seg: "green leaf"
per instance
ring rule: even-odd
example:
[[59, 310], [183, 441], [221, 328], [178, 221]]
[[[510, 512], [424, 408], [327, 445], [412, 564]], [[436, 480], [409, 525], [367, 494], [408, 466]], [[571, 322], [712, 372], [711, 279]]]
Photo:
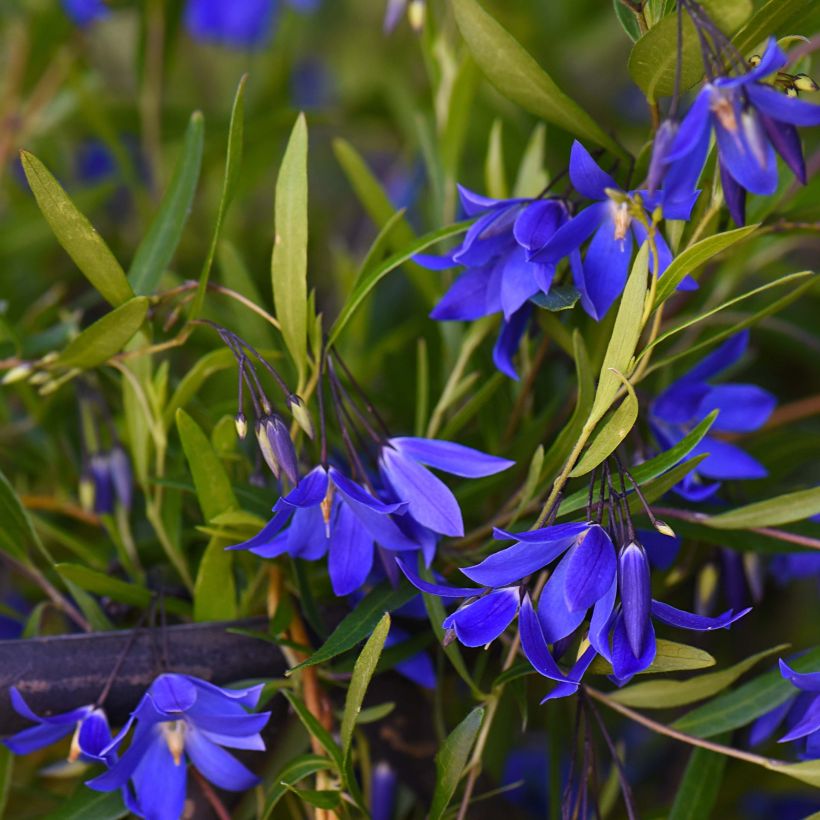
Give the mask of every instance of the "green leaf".
[[218, 244], [223, 223], [237, 186], [239, 179], [243, 150], [244, 120], [244, 96], [248, 75], [244, 74], [241, 78], [235, 94], [229, 126], [227, 150], [222, 192], [212, 239], [201, 273], [195, 298], [188, 319], [195, 319], [202, 309], [211, 268]]
[[572, 285], [566, 284], [550, 288], [549, 292], [545, 294], [541, 292], [539, 292], [529, 300], [542, 308], [554, 312], [558, 312], [570, 309], [577, 303], [580, 298], [580, 292]]
[[137, 250], [131, 265], [128, 276], [130, 284], [138, 294], [152, 294], [174, 255], [190, 212], [200, 172], [204, 140], [204, 119], [200, 111], [192, 113], [186, 132], [181, 154], [178, 160], [171, 180], [156, 214]]
[[111, 311], [84, 330], [65, 347], [53, 364], [57, 366], [86, 369], [97, 367], [121, 351], [137, 332], [144, 322], [149, 306], [149, 300], [145, 297], [135, 297]]
[[308, 709], [303, 700], [293, 692], [287, 689], [281, 689], [282, 693], [288, 701], [309, 733], [326, 751], [340, 773], [344, 773], [344, 762], [341, 748], [337, 745], [330, 733], [325, 729]]
[[684, 681], [676, 680], [661, 680], [637, 683], [609, 694], [611, 699], [629, 706], [647, 709], [659, 709], [677, 707], [714, 696], [732, 684], [761, 660], [775, 654], [781, 653], [789, 648], [789, 644], [782, 644], [755, 654], [728, 668], [717, 672], [702, 674]]
[[373, 288], [388, 274], [420, 252], [443, 240], [464, 232], [469, 226], [470, 222], [462, 222], [436, 230], [417, 239], [360, 277], [346, 301], [330, 330], [327, 345], [332, 345]]
[[503, 140], [503, 120], [496, 118], [493, 123], [490, 133], [484, 171], [485, 179], [485, 188], [488, 196], [497, 199], [506, 199], [509, 195], [504, 163]]
[[[636, 42], [630, 54], [628, 68], [631, 77], [650, 101], [657, 101], [659, 97], [671, 95], [674, 89], [677, 54], [677, 14], [673, 13], [663, 18]], [[685, 91], [703, 77], [704, 71], [699, 39], [689, 15], [684, 12], [681, 72], [681, 91]], [[752, 10], [751, 0], [703, 0], [702, 4], [713, 21], [727, 34], [732, 34], [747, 20]]]
[[588, 422], [592, 426], [599, 421], [610, 407], [622, 383], [622, 374], [627, 377], [630, 372], [630, 364], [636, 349], [642, 328], [642, 318], [647, 291], [648, 261], [648, 244], [644, 243], [637, 255], [623, 293], [601, 369], [598, 386]]
[[[222, 463], [202, 429], [181, 407], [176, 414], [177, 426], [185, 455], [191, 472], [198, 500], [205, 520], [210, 521], [219, 515], [238, 507], [229, 478]], [[231, 620], [237, 617], [236, 591], [233, 575], [233, 553], [225, 550], [226, 543], [218, 538], [212, 538], [199, 565], [194, 590], [194, 615], [196, 621]]]
[[735, 47], [743, 54], [760, 44], [770, 36], [778, 36], [800, 32], [809, 36], [820, 28], [820, 6], [813, 0], [768, 0], [751, 18], [734, 38]]
[[27, 550], [28, 546], [40, 546], [41, 542], [33, 526], [31, 519], [4, 473], [0, 470], [0, 520], [2, 524], [0, 528], [0, 548], [10, 556], [23, 563], [28, 563]]
[[62, 803], [58, 809], [45, 816], [44, 820], [117, 820], [128, 816], [130, 812], [124, 805], [120, 791], [99, 793], [80, 786], [74, 794]]
[[457, 24], [476, 62], [492, 85], [504, 96], [545, 120], [553, 123], [584, 140], [595, 143], [622, 158], [626, 158], [624, 150], [596, 123], [594, 119], [557, 86], [552, 79], [510, 33], [499, 24], [474, 0], [452, 0]]
[[618, 20], [628, 37], [634, 42], [640, 38], [641, 32], [635, 14], [625, 4], [622, 0], [613, 0], [614, 11]]
[[803, 520], [820, 513], [820, 486], [787, 494], [755, 503], [713, 516], [703, 518], [701, 523], [714, 528], [723, 529], [746, 529], [776, 526]]
[[759, 224], [755, 224], [710, 236], [688, 247], [677, 256], [673, 260], [658, 281], [655, 302], [655, 308], [661, 304], [673, 294], [681, 281], [717, 254], [749, 236], [757, 230]]
[[549, 180], [545, 168], [546, 125], [540, 123], [533, 129], [530, 139], [522, 156], [513, 190], [513, 196], [526, 198], [537, 197], [545, 189]]
[[27, 151], [21, 151], [20, 156], [24, 172], [39, 207], [59, 242], [80, 270], [103, 297], [113, 306], [121, 305], [134, 295], [122, 268], [102, 238], [89, 221], [77, 208], [58, 182], [38, 159]]
[[[697, 737], [706, 738], [744, 726], [783, 703], [796, 692], [794, 686], [782, 677], [777, 667], [744, 684], [734, 691], [724, 693], [705, 704], [687, 713], [672, 724], [673, 728]], [[790, 662], [791, 666], [799, 672], [820, 672], [820, 647]]]
[[668, 820], [708, 820], [718, 796], [727, 759], [724, 755], [701, 748], [695, 748], [692, 752], [683, 777], [678, 787]]
[[277, 179], [275, 201], [275, 235], [271, 266], [273, 294], [275, 309], [285, 343], [297, 368], [301, 384], [307, 363], [307, 255], [308, 233], [308, 181], [307, 168], [308, 134], [305, 116], [300, 114], [292, 130]]
[[448, 736], [435, 756], [436, 770], [436, 783], [429, 814], [429, 820], [440, 820], [454, 795], [472, 747], [482, 723], [485, 711], [484, 707], [476, 707], [467, 716]]
[[374, 673], [385, 644], [391, 621], [389, 613], [385, 612], [372, 634], [368, 639], [356, 661], [346, 696], [344, 710], [340, 730], [342, 751], [345, 758], [349, 758], [354, 728], [361, 709], [365, 694]]
[[395, 588], [386, 581], [372, 589], [340, 623], [326, 641], [310, 658], [289, 670], [293, 672], [299, 669], [325, 662], [354, 647], [363, 639], [371, 634], [385, 612], [390, 612], [402, 606], [417, 594], [417, 590], [405, 583]]
[[628, 380], [620, 374], [615, 374], [620, 377], [627, 393], [620, 405], [603, 424], [599, 425], [586, 450], [570, 474], [571, 477], [583, 476], [590, 472], [613, 453], [623, 441], [634, 425], [637, 419], [639, 406], [636, 394]]
[[290, 761], [276, 776], [272, 787], [266, 798], [264, 809], [261, 815], [262, 820], [268, 820], [277, 804], [288, 791], [288, 787], [315, 773], [328, 769], [331, 765], [330, 760], [326, 757], [318, 755], [308, 754], [296, 758]]
[[798, 763], [787, 763], [774, 760], [769, 760], [766, 767], [771, 770], [816, 787], [820, 789], [820, 760], [809, 760]]
[[4, 817], [12, 778], [14, 758], [13, 754], [7, 747], [3, 746], [0, 749], [0, 818]]
[[[696, 447], [707, 433], [719, 414], [715, 409], [683, 438], [672, 447], [656, 456], [631, 468], [630, 472], [638, 483], [643, 485], [672, 469]], [[584, 508], [587, 502], [588, 490], [585, 488], [570, 495], [560, 504], [558, 516], [564, 516]]]
[[301, 801], [314, 807], [328, 810], [336, 807], [339, 803], [341, 799], [341, 793], [336, 790], [322, 790], [300, 789], [287, 784], [286, 788], [297, 796]]
[[[715, 665], [715, 660], [713, 656], [701, 649], [683, 644], [663, 639], [657, 639], [656, 646], [656, 655], [652, 664], [645, 670], [637, 674], [655, 674], [668, 672], [699, 669]], [[612, 667], [604, 658], [597, 656], [589, 667], [590, 672], [594, 674], [612, 674]]]
[[226, 347], [221, 347], [205, 354], [197, 359], [190, 369], [186, 371], [168, 402], [163, 414], [164, 426], [169, 427], [174, 422], [177, 410], [185, 406], [197, 393], [206, 380], [211, 376], [223, 370], [235, 366], [236, 360], [232, 351]]

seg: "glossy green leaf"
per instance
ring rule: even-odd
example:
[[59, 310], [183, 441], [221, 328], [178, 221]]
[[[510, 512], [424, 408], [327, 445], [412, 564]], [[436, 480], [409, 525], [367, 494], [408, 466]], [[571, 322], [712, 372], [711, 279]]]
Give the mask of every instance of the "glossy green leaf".
[[[636, 42], [629, 57], [628, 66], [629, 74], [650, 101], [657, 101], [659, 97], [672, 95], [674, 88], [677, 53], [677, 16], [674, 12], [663, 18]], [[695, 28], [688, 14], [684, 13], [681, 76], [681, 91], [686, 90], [703, 77], [704, 70], [699, 41]], [[727, 34], [732, 34], [747, 20], [752, 10], [752, 0], [703, 0], [702, 4], [715, 23]]]
[[806, 519], [820, 513], [820, 486], [787, 494], [755, 503], [713, 516], [705, 517], [702, 521], [705, 525], [720, 529], [746, 529], [777, 526]]
[[341, 799], [341, 793], [336, 790], [323, 790], [301, 789], [287, 784], [286, 788], [294, 794], [302, 803], [313, 806], [317, 808], [328, 810], [335, 808], [339, 803]]
[[684, 775], [678, 787], [668, 820], [708, 820], [718, 796], [727, 760], [726, 756], [701, 748], [695, 748], [691, 753]]
[[724, 670], [700, 675], [684, 680], [658, 680], [633, 684], [610, 694], [611, 699], [628, 706], [650, 709], [670, 708], [685, 705], [714, 696], [728, 687], [760, 661], [775, 654], [781, 654], [789, 648], [789, 644], [783, 644], [755, 654]]
[[[698, 648], [663, 639], [656, 639], [656, 655], [652, 664], [646, 669], [640, 675], [700, 669], [715, 665], [715, 658], [707, 652]], [[597, 656], [589, 667], [590, 672], [594, 674], [612, 674], [612, 667], [604, 658]]]
[[590, 413], [589, 424], [595, 425], [608, 410], [622, 385], [620, 374], [628, 377], [630, 370], [630, 364], [635, 352], [642, 328], [642, 318], [648, 283], [648, 244], [645, 242], [638, 253], [634, 262], [622, 296], [609, 342], [603, 361], [594, 402]]
[[111, 792], [98, 792], [79, 786], [72, 796], [62, 802], [59, 808], [45, 816], [44, 820], [117, 820], [127, 817], [130, 813], [123, 802], [122, 796], [119, 790]]
[[484, 707], [476, 707], [467, 716], [447, 737], [435, 757], [436, 769], [436, 783], [429, 814], [429, 820], [440, 820], [456, 791], [474, 742], [482, 724], [485, 711]]
[[168, 402], [163, 414], [163, 420], [166, 427], [170, 427], [176, 417], [176, 411], [191, 401], [207, 379], [218, 372], [235, 366], [236, 360], [232, 351], [225, 346], [211, 351], [197, 359], [190, 369], [186, 371]]
[[99, 366], [121, 351], [135, 335], [145, 320], [149, 306], [149, 300], [144, 297], [135, 297], [116, 308], [92, 324], [71, 341], [59, 355], [54, 364], [61, 367], [88, 369]]
[[128, 279], [135, 292], [139, 294], [149, 294], [153, 293], [174, 255], [190, 212], [200, 173], [204, 140], [204, 119], [201, 112], [192, 113], [173, 175], [156, 214], [137, 250], [129, 270]]
[[328, 346], [332, 345], [365, 299], [380, 281], [388, 274], [419, 253], [439, 242], [463, 232], [468, 228], [470, 223], [464, 222], [445, 227], [424, 235], [388, 258], [362, 276], [357, 282], [332, 326], [328, 338]]
[[625, 152], [571, 97], [564, 93], [520, 43], [474, 0], [452, 0], [459, 28], [476, 62], [492, 85], [504, 96], [545, 120], [555, 124], [585, 141], [594, 143], [605, 148], [617, 156], [625, 158]]
[[679, 284], [687, 275], [691, 275], [711, 258], [735, 244], [747, 238], [757, 230], [759, 224], [754, 224], [710, 236], [688, 247], [675, 257], [658, 281], [655, 302], [656, 308], [672, 295]]
[[634, 12], [621, 0], [613, 0], [613, 5], [616, 16], [624, 31], [631, 40], [635, 42], [640, 38], [641, 32]]
[[[196, 422], [183, 409], [178, 409], [176, 414], [177, 426], [204, 519], [207, 521], [238, 506], [228, 475], [208, 438]], [[194, 616], [197, 621], [231, 620], [237, 617], [236, 589], [233, 574], [233, 552], [225, 550], [226, 544], [221, 538], [213, 538], [208, 545], [198, 568], [194, 590]]]
[[306, 754], [292, 760], [273, 778], [273, 785], [267, 795], [264, 808], [261, 814], [262, 820], [269, 820], [273, 810], [288, 791], [288, 787], [320, 771], [327, 770], [332, 765], [329, 758], [320, 755]]
[[344, 757], [349, 757], [353, 734], [357, 719], [361, 710], [365, 694], [375, 671], [389, 631], [391, 619], [389, 613], [385, 613], [366, 642], [354, 665], [353, 672], [347, 692], [340, 731], [342, 749]]
[[27, 151], [21, 151], [20, 156], [24, 172], [39, 207], [59, 242], [80, 270], [101, 295], [114, 307], [132, 298], [134, 294], [122, 268], [105, 242], [90, 222], [76, 207], [59, 183], [39, 160]]
[[283, 338], [302, 380], [307, 362], [307, 256], [308, 234], [308, 176], [307, 172], [308, 132], [304, 114], [300, 114], [292, 130], [277, 178], [275, 202], [275, 235], [271, 266], [273, 294], [276, 316], [280, 324]]
[[634, 425], [637, 419], [639, 406], [636, 394], [628, 380], [621, 376], [622, 383], [627, 391], [623, 400], [616, 410], [600, 425], [591, 439], [587, 448], [570, 474], [571, 477], [583, 476], [590, 472], [612, 454], [623, 441]]
[[40, 541], [28, 514], [7, 477], [0, 470], [0, 519], [3, 523], [0, 527], [0, 547], [6, 554], [23, 563], [28, 563], [27, 551], [30, 546], [40, 546]]
[[189, 319], [195, 319], [201, 311], [213, 262], [225, 217], [239, 181], [243, 150], [244, 120], [244, 96], [248, 75], [244, 74], [240, 80], [235, 94], [229, 126], [227, 149], [223, 185], [212, 240], [200, 276], [196, 295], [189, 314]]
[[734, 37], [734, 45], [743, 54], [763, 43], [768, 37], [800, 33], [808, 36], [820, 28], [820, 6], [813, 0], [768, 0], [755, 13]]
[[[780, 675], [780, 670], [776, 667], [732, 691], [723, 693], [707, 703], [687, 713], [672, 724], [673, 728], [697, 737], [706, 738], [747, 725], [760, 716], [780, 705], [795, 693], [795, 687]], [[790, 665], [798, 672], [820, 672], [820, 649], [815, 649], [790, 661]]]
[[371, 590], [339, 624], [327, 640], [310, 658], [294, 667], [291, 672], [301, 668], [325, 662], [352, 648], [365, 638], [370, 635], [385, 613], [390, 612], [402, 606], [418, 593], [415, 589], [404, 583], [395, 588], [386, 581]]
[[553, 287], [546, 294], [539, 292], [529, 300], [544, 309], [553, 312], [558, 312], [573, 308], [580, 298], [580, 292], [572, 285], [566, 284]]

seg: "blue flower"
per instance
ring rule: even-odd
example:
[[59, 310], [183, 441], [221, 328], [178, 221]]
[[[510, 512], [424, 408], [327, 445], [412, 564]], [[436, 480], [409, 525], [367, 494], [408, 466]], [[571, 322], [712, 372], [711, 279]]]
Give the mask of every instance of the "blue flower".
[[[588, 314], [597, 320], [602, 319], [624, 288], [635, 242], [640, 246], [647, 238], [647, 225], [652, 223], [651, 210], [662, 204], [664, 217], [670, 219], [688, 219], [698, 193], [694, 190], [683, 193], [677, 189], [674, 194], [662, 191], [652, 195], [639, 191], [624, 192], [610, 175], [603, 171], [584, 147], [576, 140], [572, 146], [569, 171], [571, 181], [576, 192], [594, 202], [556, 230], [544, 244], [533, 246], [529, 261], [551, 265], [566, 257], [570, 258], [576, 286], [581, 294], [581, 304]], [[672, 254], [662, 235], [656, 231], [655, 237], [660, 275], [671, 262]], [[582, 263], [578, 262], [577, 251], [592, 235]], [[686, 290], [696, 286], [691, 279], [681, 283]]]
[[50, 745], [73, 733], [69, 757], [70, 762], [79, 759], [99, 761], [103, 759], [103, 753], [111, 740], [109, 725], [104, 710], [90, 705], [81, 707], [58, 715], [40, 716], [33, 712], [15, 686], [10, 691], [11, 706], [21, 716], [38, 724], [1, 741], [17, 755], [27, 754]]
[[479, 195], [459, 186], [461, 203], [467, 217], [478, 217], [466, 233], [461, 244], [444, 256], [418, 255], [413, 258], [417, 263], [432, 270], [444, 270], [458, 266], [467, 268], [456, 280], [430, 314], [431, 318], [442, 321], [461, 320], [469, 321], [499, 312], [503, 312], [503, 326], [493, 354], [496, 367], [512, 378], [518, 378], [511, 360], [525, 329], [530, 312], [529, 299], [537, 294], [549, 292], [556, 264], [530, 260], [529, 253], [541, 247], [569, 217], [565, 203], [557, 199], [493, 199]]
[[756, 720], [750, 731], [750, 742], [752, 746], [758, 745], [770, 737], [784, 722], [787, 730], [778, 743], [797, 741], [801, 759], [820, 759], [820, 672], [810, 673], [800, 673], [794, 670], [780, 658], [779, 666], [782, 677], [791, 682], [799, 690], [795, 694]]
[[86, 783], [91, 789], [104, 792], [126, 787], [126, 801], [129, 809], [139, 816], [159, 820], [176, 820], [182, 815], [187, 788], [187, 761], [191, 762], [203, 776], [217, 787], [233, 791], [243, 791], [257, 784], [258, 778], [223, 748], [264, 750], [265, 746], [259, 733], [269, 720], [270, 712], [251, 714], [245, 709], [256, 707], [263, 688], [262, 684], [246, 689], [224, 689], [192, 676], [164, 673], [156, 678], [123, 729], [111, 743], [110, 748], [118, 747], [132, 727], [136, 725], [128, 749], [106, 772]]
[[745, 192], [770, 196], [777, 189], [778, 175], [775, 152], [779, 153], [801, 182], [806, 183], [806, 174], [797, 126], [820, 125], [820, 107], [780, 92], [763, 80], [787, 64], [788, 58], [772, 37], [763, 56], [755, 67], [740, 76], [716, 78], [706, 83], [681, 123], [671, 149], [664, 158], [666, 166], [673, 168], [681, 162], [700, 173], [708, 154], [710, 132], [715, 131], [720, 172], [726, 203], [736, 224], [745, 223]]
[[[712, 428], [713, 432], [745, 433], [757, 430], [767, 421], [776, 404], [776, 398], [766, 390], [750, 384], [709, 384], [713, 379], [740, 359], [748, 346], [749, 332], [745, 331], [730, 339], [672, 384], [657, 397], [650, 407], [650, 424], [659, 443], [666, 449], [672, 446], [715, 409], [720, 412]], [[701, 501], [715, 494], [723, 480], [760, 478], [767, 475], [766, 469], [757, 460], [735, 445], [707, 434], [689, 455], [709, 454], [704, 460], [674, 488], [675, 492], [690, 501]]]
[[110, 10], [103, 0], [62, 0], [62, 5], [65, 12], [76, 25], [83, 27], [87, 26], [96, 21], [104, 18], [110, 14]]

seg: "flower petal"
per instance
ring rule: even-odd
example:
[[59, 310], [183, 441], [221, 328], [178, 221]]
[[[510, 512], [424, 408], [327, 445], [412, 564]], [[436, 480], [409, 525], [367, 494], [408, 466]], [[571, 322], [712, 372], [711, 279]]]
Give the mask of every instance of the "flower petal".
[[587, 207], [559, 228], [548, 242], [539, 250], [529, 256], [532, 261], [543, 263], [554, 263], [566, 257], [573, 251], [579, 248], [583, 243], [601, 224], [607, 215], [608, 202], [600, 202]]
[[402, 454], [429, 467], [462, 477], [475, 478], [496, 474], [513, 466], [515, 462], [485, 453], [476, 449], [452, 442], [441, 440], [413, 437], [397, 437], [389, 440]]
[[372, 567], [374, 550], [372, 537], [349, 507], [343, 503], [339, 508], [331, 534], [328, 565], [328, 569], [334, 593], [338, 596], [347, 595], [362, 587]]
[[799, 126], [815, 126], [820, 125], [820, 105], [815, 104], [795, 97], [790, 97], [769, 86], [761, 84], [754, 84], [747, 87], [747, 92], [752, 102], [756, 108], [776, 121]]
[[503, 267], [501, 281], [501, 302], [504, 318], [508, 320], [531, 297], [538, 292], [539, 288], [534, 276], [534, 264], [528, 261], [525, 249], [518, 247], [506, 257]]
[[482, 588], [475, 588], [457, 587], [429, 582], [421, 578], [410, 565], [410, 563], [396, 556], [395, 560], [399, 567], [410, 582], [414, 586], [421, 591], [440, 597], [451, 597], [455, 598], [470, 597], [482, 593]]
[[732, 444], [707, 436], [690, 452], [691, 459], [703, 453], [710, 454], [697, 467], [698, 473], [708, 478], [720, 480], [761, 478], [768, 475], [766, 468], [759, 462], [740, 448]]
[[655, 633], [651, 621], [646, 621], [646, 633], [641, 639], [643, 650], [641, 655], [636, 657], [633, 651], [627, 634], [623, 615], [619, 615], [615, 622], [613, 633], [611, 659], [615, 681], [620, 685], [626, 683], [633, 675], [643, 671], [651, 665], [656, 655]]
[[622, 549], [619, 558], [619, 590], [621, 602], [623, 627], [633, 655], [638, 659], [644, 652], [650, 620], [650, 608], [651, 590], [649, 565], [645, 550], [635, 540]]
[[739, 384], [727, 384], [711, 387], [704, 396], [698, 409], [699, 418], [705, 418], [713, 409], [719, 409], [719, 414], [713, 428], [715, 431], [738, 432], [751, 432], [757, 430], [766, 423], [777, 404], [777, 399], [773, 394], [755, 385]]
[[514, 380], [518, 380], [518, 375], [512, 361], [513, 356], [517, 353], [520, 342], [526, 330], [531, 313], [531, 305], [525, 305], [511, 316], [509, 321], [503, 322], [500, 332], [493, 349], [493, 363], [498, 370]]
[[170, 673], [165, 673], [156, 678], [149, 689], [148, 694], [157, 710], [176, 719], [194, 705], [197, 699], [197, 689], [187, 676]]
[[816, 692], [820, 693], [820, 672], [808, 673], [801, 673], [794, 670], [784, 661], [780, 658], [779, 665], [782, 677], [790, 681], [796, 687], [807, 692]]
[[730, 132], [718, 122], [715, 123], [715, 133], [721, 162], [732, 177], [744, 188], [751, 193], [762, 195], [772, 195], [777, 188], [777, 166], [774, 151], [765, 134], [757, 113], [752, 109], [741, 111], [740, 103], [733, 101], [737, 123], [734, 132]]
[[792, 697], [758, 718], [752, 725], [749, 732], [749, 745], [753, 747], [759, 745], [768, 739], [774, 732], [782, 722], [788, 712], [794, 704], [794, 698]]
[[2, 743], [6, 746], [16, 755], [25, 755], [55, 743], [72, 732], [75, 728], [73, 724], [60, 725], [44, 723], [23, 730], [10, 737], [3, 739]]
[[731, 337], [719, 347], [703, 359], [685, 375], [686, 380], [706, 381], [722, 372], [740, 360], [748, 347], [750, 331], [744, 330]]
[[698, 615], [681, 610], [659, 601], [653, 599], [651, 603], [651, 612], [654, 617], [672, 626], [693, 631], [709, 631], [720, 628], [728, 628], [731, 624], [751, 611], [751, 607], [737, 611], [729, 610], [716, 617], [707, 617]]
[[628, 231], [623, 239], [616, 239], [615, 234], [615, 226], [613, 220], [605, 219], [592, 238], [583, 261], [583, 279], [584, 289], [595, 311], [591, 315], [597, 320], [602, 319], [623, 290], [626, 282], [629, 265], [632, 257], [633, 242], [632, 233]]
[[614, 547], [607, 533], [599, 526], [595, 525], [579, 537], [576, 544], [566, 555], [567, 575], [565, 585], [565, 601], [571, 611], [588, 609], [608, 591], [616, 572], [616, 563]]
[[429, 314], [430, 318], [439, 321], [464, 320], [468, 321], [477, 319], [490, 313], [487, 307], [487, 292], [490, 281], [491, 267], [486, 265], [477, 267], [472, 267], [463, 272], [453, 283]]
[[466, 646], [477, 647], [486, 645], [499, 636], [514, 619], [519, 607], [520, 594], [518, 587], [507, 587], [492, 592], [475, 601], [462, 607], [448, 617], [443, 623], [445, 629], [453, 628], [460, 642]]
[[183, 758], [178, 764], [174, 761], [168, 746], [163, 737], [159, 734], [156, 741], [147, 750], [133, 774], [132, 779], [137, 802], [142, 815], [147, 818], [181, 818], [184, 808], [187, 784], [187, 761]]
[[568, 217], [566, 208], [562, 202], [552, 199], [533, 200], [517, 217], [513, 229], [514, 236], [519, 245], [530, 252], [536, 251], [545, 245], [559, 227], [567, 221]]
[[697, 171], [699, 176], [705, 160], [704, 142], [708, 147], [708, 136], [711, 124], [710, 111], [711, 96], [716, 92], [714, 86], [706, 84], [695, 100], [679, 126], [676, 136], [666, 157], [667, 164], [671, 165], [682, 159], [687, 158], [692, 161], [693, 167], [699, 165]]
[[186, 751], [197, 770], [209, 781], [220, 788], [232, 791], [243, 791], [252, 787], [260, 782], [259, 778], [250, 771], [233, 756], [209, 740], [194, 729], [187, 732], [185, 744]]
[[575, 190], [584, 197], [593, 200], [603, 200], [607, 196], [605, 188], [618, 189], [620, 188], [612, 177], [601, 169], [584, 146], [577, 140], [572, 144], [569, 167], [570, 179]]
[[543, 632], [539, 618], [533, 607], [529, 594], [527, 592], [523, 597], [519, 613], [519, 631], [522, 649], [533, 668], [542, 675], [553, 680], [563, 681], [565, 676], [556, 663], [548, 647], [548, 642]]
[[308, 507], [318, 505], [325, 498], [328, 487], [328, 474], [324, 467], [319, 465], [304, 476], [293, 490], [277, 502], [276, 509], [286, 505], [292, 507]]
[[788, 742], [804, 737], [820, 730], [820, 697], [816, 697], [806, 710], [802, 718], [791, 728], [789, 732], [778, 740], [779, 743]]
[[566, 593], [570, 554], [568, 553], [558, 564], [545, 585], [541, 593], [538, 604], [538, 615], [544, 636], [548, 643], [554, 643], [573, 633], [583, 621], [586, 615], [586, 609], [570, 610], [566, 602]]

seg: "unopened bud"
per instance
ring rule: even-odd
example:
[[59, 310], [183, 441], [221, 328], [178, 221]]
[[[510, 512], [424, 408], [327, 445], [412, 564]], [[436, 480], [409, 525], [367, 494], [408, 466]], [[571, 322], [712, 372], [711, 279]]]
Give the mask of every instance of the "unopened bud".
[[78, 490], [80, 504], [83, 510], [90, 513], [94, 508], [94, 498], [95, 494], [94, 487], [94, 483], [91, 477], [88, 473], [84, 473], [80, 479]]
[[451, 644], [456, 640], [456, 633], [453, 628], [449, 628], [445, 630], [442, 640], [442, 647], [445, 648]]
[[278, 462], [267, 433], [265, 422], [261, 421], [257, 421], [255, 425], [255, 433], [260, 450], [265, 461], [277, 479], [280, 473], [280, 466]]
[[29, 363], [23, 363], [12, 368], [5, 374], [2, 380], [2, 384], [11, 384], [22, 380], [28, 378], [32, 371], [32, 365]]
[[304, 403], [300, 397], [294, 394], [289, 399], [289, 408], [292, 415], [297, 424], [310, 439], [314, 439], [314, 430], [311, 417]]
[[239, 411], [236, 415], [234, 421], [237, 435], [240, 439], [244, 440], [246, 437], [248, 429], [247, 420], [243, 412]]
[[29, 382], [35, 386], [44, 384], [49, 381], [52, 377], [50, 373], [46, 371], [37, 371], [30, 376]]
[[111, 478], [117, 498], [126, 510], [130, 510], [132, 501], [133, 487], [133, 479], [130, 461], [126, 452], [120, 445], [115, 445], [109, 456], [109, 466]]
[[667, 164], [667, 157], [678, 131], [678, 123], [673, 120], [664, 120], [659, 127], [655, 135], [646, 186], [649, 192], [653, 193], [661, 187]]
[[802, 74], [795, 75], [793, 79], [793, 86], [799, 91], [811, 93], [818, 91], [820, 88], [813, 78], [806, 74]]
[[298, 467], [296, 455], [288, 427], [279, 416], [274, 415], [268, 418], [266, 422], [267, 434], [279, 465], [281, 469], [294, 485], [298, 482]]
[[426, 9], [425, 0], [410, 0], [407, 11], [407, 15], [410, 26], [415, 32], [420, 32], [423, 28], [426, 16]]
[[653, 522], [653, 525], [656, 530], [663, 535], [674, 538], [676, 535], [673, 529], [665, 522], [656, 518]]

